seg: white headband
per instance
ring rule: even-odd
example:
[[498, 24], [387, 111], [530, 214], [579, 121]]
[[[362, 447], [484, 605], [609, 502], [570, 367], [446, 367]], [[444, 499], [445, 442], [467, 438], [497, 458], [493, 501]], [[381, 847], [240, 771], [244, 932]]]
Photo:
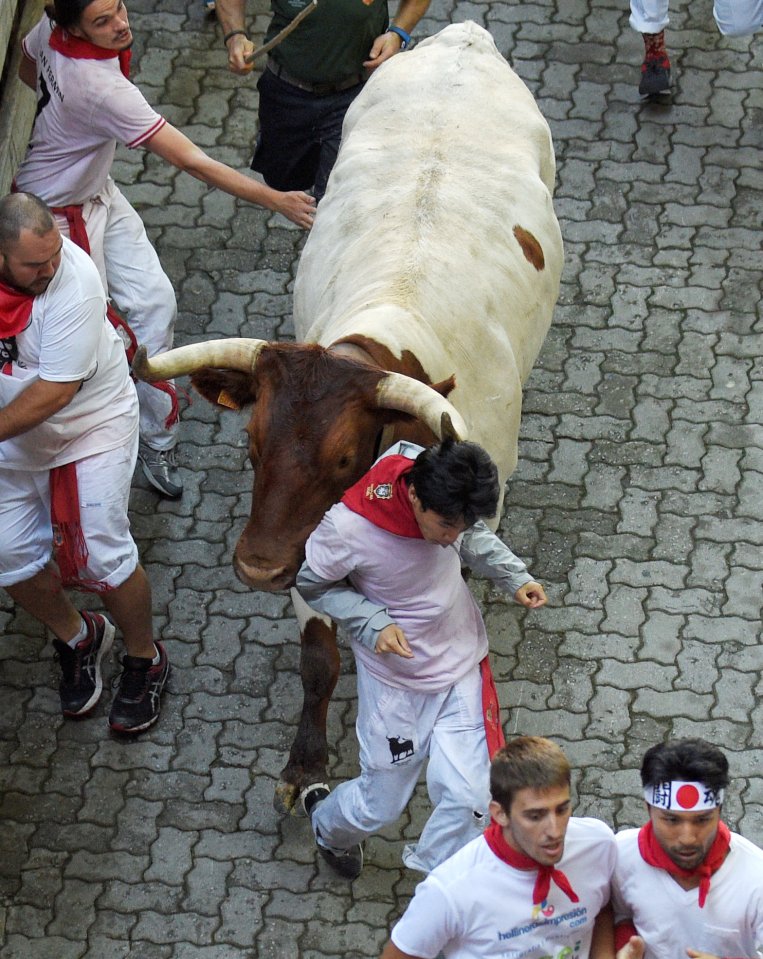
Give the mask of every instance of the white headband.
[[724, 790], [713, 790], [701, 782], [669, 781], [645, 787], [644, 792], [644, 798], [649, 805], [670, 811], [689, 812], [704, 810], [711, 810], [721, 805], [724, 797]]

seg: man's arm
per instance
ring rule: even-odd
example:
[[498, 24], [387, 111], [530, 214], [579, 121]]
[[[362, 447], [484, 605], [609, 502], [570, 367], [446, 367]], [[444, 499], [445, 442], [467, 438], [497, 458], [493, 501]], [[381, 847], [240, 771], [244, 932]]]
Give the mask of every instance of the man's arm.
[[[362, 65], [369, 70], [374, 70], [382, 63], [400, 51], [403, 42], [401, 37], [393, 32], [387, 32], [376, 38], [369, 53], [369, 59]], [[430, 0], [401, 0], [396, 15], [391, 23], [400, 28], [410, 35], [427, 10]]]
[[245, 58], [254, 51], [255, 47], [252, 41], [247, 36], [245, 22], [245, 0], [217, 0], [215, 11], [217, 18], [221, 25], [224, 37], [234, 31], [240, 30], [245, 32], [229, 38], [225, 45], [228, 53], [228, 66], [230, 71], [239, 75], [245, 75], [253, 70], [254, 63], [246, 63]]
[[490, 579], [500, 588], [514, 597], [519, 604], [529, 608], [538, 608], [546, 604], [547, 600], [543, 587], [532, 579], [525, 565], [481, 520], [465, 531], [459, 548], [461, 559], [478, 575]]
[[306, 229], [312, 225], [315, 209], [315, 199], [302, 191], [283, 192], [277, 191], [213, 159], [176, 128], [167, 122], [144, 144], [148, 149], [173, 165], [208, 184], [237, 197], [283, 214], [294, 223]]
[[36, 90], [37, 71], [35, 62], [29, 59], [22, 51], [19, 65], [18, 74], [20, 80], [33, 90]]
[[0, 409], [0, 442], [24, 433], [37, 426], [68, 405], [77, 393], [82, 381], [58, 382], [36, 380], [5, 407]]
[[423, 957], [416, 957], [402, 951], [390, 940], [387, 944], [382, 953], [380, 959], [423, 959]]

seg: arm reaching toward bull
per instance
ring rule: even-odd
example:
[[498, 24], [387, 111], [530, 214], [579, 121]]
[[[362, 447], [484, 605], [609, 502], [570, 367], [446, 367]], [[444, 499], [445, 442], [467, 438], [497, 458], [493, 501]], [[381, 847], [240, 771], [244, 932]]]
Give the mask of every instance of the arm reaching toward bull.
[[368, 59], [362, 64], [365, 68], [372, 71], [408, 45], [402, 36], [391, 29], [394, 26], [407, 35], [411, 33], [429, 7], [429, 0], [401, 0], [397, 13], [388, 30], [376, 38], [369, 52]]

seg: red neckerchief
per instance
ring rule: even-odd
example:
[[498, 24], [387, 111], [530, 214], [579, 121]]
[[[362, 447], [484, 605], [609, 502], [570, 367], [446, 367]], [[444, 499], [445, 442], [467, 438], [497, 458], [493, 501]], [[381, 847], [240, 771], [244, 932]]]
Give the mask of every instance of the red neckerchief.
[[484, 836], [489, 847], [494, 854], [512, 868], [524, 871], [534, 870], [538, 871], [533, 892], [533, 905], [541, 903], [547, 898], [552, 880], [567, 897], [574, 903], [579, 902], [579, 898], [573, 890], [569, 881], [562, 871], [553, 866], [546, 866], [518, 851], [509, 846], [504, 837], [502, 827], [493, 820], [486, 830]]
[[704, 905], [710, 888], [711, 876], [719, 869], [725, 860], [730, 844], [730, 832], [726, 824], [720, 821], [715, 839], [703, 862], [695, 870], [686, 870], [674, 863], [660, 845], [654, 834], [651, 820], [638, 832], [638, 847], [643, 860], [651, 866], [667, 871], [670, 875], [686, 879], [700, 877], [698, 905], [701, 909]]
[[102, 60], [118, 58], [121, 72], [129, 80], [131, 49], [121, 51], [105, 49], [94, 44], [89, 41], [73, 36], [59, 26], [55, 26], [51, 33], [49, 43], [50, 47], [65, 56], [74, 59], [85, 59]]
[[35, 295], [11, 288], [0, 281], [0, 339], [9, 339], [17, 335], [27, 327], [31, 316]]
[[392, 455], [384, 457], [344, 493], [341, 502], [354, 512], [362, 516], [378, 527], [396, 535], [412, 538], [424, 539], [416, 520], [408, 494], [408, 488], [402, 477], [413, 467], [413, 461], [403, 455]]

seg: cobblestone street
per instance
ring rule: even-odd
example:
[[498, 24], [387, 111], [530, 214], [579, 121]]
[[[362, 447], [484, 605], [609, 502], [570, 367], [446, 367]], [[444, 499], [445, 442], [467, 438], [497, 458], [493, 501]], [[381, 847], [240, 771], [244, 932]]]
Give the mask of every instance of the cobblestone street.
[[[667, 36], [675, 80], [672, 104], [641, 103], [637, 91], [643, 42], [629, 27], [626, 0], [535, 0], [529, 3], [433, 0], [417, 38], [469, 18], [486, 27], [535, 96], [552, 129], [557, 156], [556, 209], [565, 243], [566, 264], [555, 320], [526, 389], [519, 465], [509, 484], [501, 533], [550, 593], [549, 607], [527, 614], [479, 581], [471, 581], [489, 630], [494, 670], [507, 732], [553, 736], [572, 760], [577, 814], [599, 816], [617, 828], [644, 821], [637, 769], [644, 749], [667, 735], [701, 735], [728, 750], [733, 781], [723, 809], [730, 826], [763, 846], [763, 654], [760, 643], [763, 570], [763, 321], [761, 315], [763, 38], [721, 38], [708, 0], [674, 1]], [[133, 531], [154, 589], [154, 616], [174, 668], [158, 726], [134, 741], [118, 740], [107, 731], [110, 685], [91, 719], [63, 722], [52, 645], [39, 626], [0, 594], [0, 958], [8, 959], [320, 959], [377, 957], [420, 877], [400, 864], [403, 842], [417, 836], [430, 808], [422, 783], [401, 823], [367, 842], [365, 869], [351, 886], [318, 861], [307, 819], [275, 813], [272, 794], [296, 728], [301, 700], [298, 631], [287, 595], [249, 592], [234, 576], [229, 560], [249, 510], [252, 479], [243, 430], [247, 414], [221, 413], [197, 395], [183, 413], [179, 454], [187, 491], [179, 502], [162, 501], [137, 473], [131, 503]], [[291, 293], [303, 234], [284, 219], [212, 190], [141, 149], [119, 151], [113, 174], [140, 213], [179, 295], [177, 344], [228, 335], [291, 339]], [[219, 26], [197, 0], [127, 0], [135, 35], [133, 77], [154, 107], [217, 159], [247, 170], [255, 131], [257, 80], [229, 74]], [[333, 784], [357, 771], [354, 666], [344, 643], [341, 676], [328, 718]], [[257, 0], [255, 33], [261, 41], [269, 5]]]

